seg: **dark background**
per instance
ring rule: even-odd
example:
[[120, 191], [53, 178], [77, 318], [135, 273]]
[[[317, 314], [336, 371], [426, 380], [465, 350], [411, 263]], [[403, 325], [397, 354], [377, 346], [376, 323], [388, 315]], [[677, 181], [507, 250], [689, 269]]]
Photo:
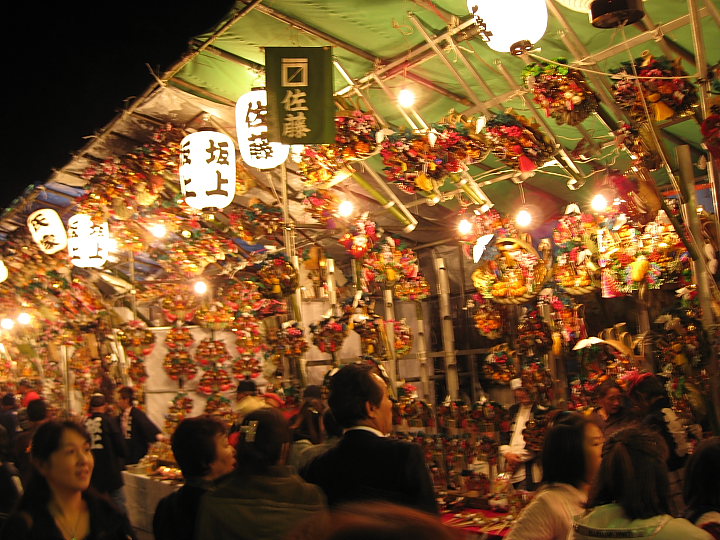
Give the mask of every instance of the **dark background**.
[[4, 54], [2, 76], [5, 92], [3, 149], [0, 197], [0, 209], [6, 208], [31, 184], [43, 184], [56, 168], [60, 168], [69, 162], [72, 154], [86, 144], [86, 138], [101, 130], [134, 97], [143, 93], [154, 80], [147, 65], [158, 75], [187, 53], [189, 39], [214, 27], [235, 4], [232, 0], [167, 1], [157, 0], [114, 2], [21, 2], [5, 3], [3, 11]]

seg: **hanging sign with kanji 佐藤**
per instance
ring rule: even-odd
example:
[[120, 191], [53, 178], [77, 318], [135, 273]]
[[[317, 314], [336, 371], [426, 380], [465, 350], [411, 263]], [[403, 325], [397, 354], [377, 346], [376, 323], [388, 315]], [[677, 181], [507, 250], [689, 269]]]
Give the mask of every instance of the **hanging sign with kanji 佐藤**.
[[265, 47], [265, 70], [268, 95], [268, 112], [269, 140], [290, 144], [329, 144], [335, 142], [335, 108], [333, 99], [332, 56], [332, 47]]
[[236, 180], [236, 166], [234, 141], [227, 135], [213, 131], [199, 131], [188, 135], [181, 141], [181, 155], [179, 171], [181, 190], [188, 205], [193, 208], [201, 210], [205, 208], [224, 208], [232, 202], [235, 196]]
[[34, 212], [29, 215], [27, 219], [27, 225], [34, 241], [45, 254], [54, 254], [64, 249], [67, 245], [67, 236], [63, 222], [58, 213], [54, 210], [46, 208]]
[[107, 221], [97, 225], [88, 214], [75, 214], [68, 221], [68, 250], [71, 262], [74, 266], [84, 268], [90, 267], [99, 268], [108, 260], [108, 246], [110, 237]]
[[270, 142], [268, 138], [267, 109], [267, 91], [258, 89], [245, 94], [238, 99], [236, 106], [236, 127], [238, 139], [238, 146], [243, 160], [247, 165], [260, 169], [273, 169], [285, 161], [289, 154], [290, 146], [275, 142]]

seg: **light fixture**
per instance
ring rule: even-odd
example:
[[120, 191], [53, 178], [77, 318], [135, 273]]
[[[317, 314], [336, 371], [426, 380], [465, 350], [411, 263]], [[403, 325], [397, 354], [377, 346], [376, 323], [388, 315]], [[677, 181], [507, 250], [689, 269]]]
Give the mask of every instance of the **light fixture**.
[[533, 214], [529, 206], [522, 206], [518, 211], [515, 216], [515, 222], [518, 227], [522, 229], [526, 229], [529, 228], [533, 221]]
[[9, 272], [6, 265], [5, 265], [4, 261], [0, 260], [0, 283], [4, 282], [8, 277], [9, 276]]
[[605, 212], [608, 208], [610, 206], [610, 202], [604, 193], [598, 193], [593, 196], [591, 203], [591, 209], [596, 212]]
[[29, 325], [32, 321], [32, 317], [29, 313], [25, 312], [21, 312], [18, 316], [17, 319], [18, 323], [22, 324], [23, 325]]
[[15, 320], [8, 318], [3, 318], [0, 322], [0, 327], [1, 327], [6, 330], [10, 330], [14, 328], [15, 324]]
[[405, 108], [410, 108], [414, 105], [416, 101], [416, 97], [414, 92], [411, 89], [405, 88], [398, 93], [397, 100], [399, 106]]
[[238, 139], [238, 145], [243, 161], [252, 167], [260, 169], [273, 169], [286, 161], [290, 151], [290, 145], [268, 141], [268, 127], [266, 118], [267, 112], [267, 92], [263, 89], [255, 89], [241, 96], [236, 103], [236, 128]]
[[472, 222], [465, 218], [462, 218], [458, 223], [458, 231], [463, 237], [471, 233], [473, 229], [473, 225]]
[[490, 48], [496, 51], [508, 53], [520, 46], [521, 42], [528, 42], [533, 45], [542, 38], [547, 28], [548, 14], [545, 0], [467, 0], [467, 6], [469, 11], [475, 18], [480, 29], [480, 36], [485, 40]]
[[644, 15], [642, 0], [593, 0], [590, 5], [590, 20], [592, 25], [597, 28], [615, 28], [621, 26], [628, 26], [642, 19]]
[[353, 214], [355, 210], [354, 204], [349, 200], [343, 200], [338, 206], [337, 212], [340, 217], [347, 218]]
[[45, 208], [36, 211], [30, 214], [27, 219], [27, 225], [31, 233], [32, 238], [42, 251], [47, 254], [54, 254], [64, 249], [67, 245], [67, 234], [62, 220], [57, 212], [52, 209]]
[[107, 261], [109, 252], [108, 248], [109, 230], [107, 222], [95, 223], [88, 214], [76, 214], [68, 219], [68, 241], [67, 245], [71, 263], [76, 267], [85, 268], [100, 268]]
[[236, 183], [236, 169], [235, 146], [231, 137], [223, 133], [212, 131], [199, 131], [188, 135], [181, 141], [179, 174], [181, 191], [185, 201], [190, 207], [201, 210], [205, 208], [223, 208], [229, 205], [235, 197]]
[[164, 224], [156, 224], [152, 225], [149, 229], [152, 235], [159, 239], [164, 238], [167, 234], [167, 228]]
[[590, 5], [593, 0], [556, 0], [556, 2], [564, 7], [573, 11], [586, 14], [590, 12]]
[[204, 295], [208, 290], [208, 286], [206, 282], [201, 280], [194, 282], [194, 290], [196, 294], [200, 295]]
[[430, 198], [427, 199], [426, 204], [430, 206], [433, 206], [437, 204], [441, 201], [441, 197], [439, 195], [435, 195]]

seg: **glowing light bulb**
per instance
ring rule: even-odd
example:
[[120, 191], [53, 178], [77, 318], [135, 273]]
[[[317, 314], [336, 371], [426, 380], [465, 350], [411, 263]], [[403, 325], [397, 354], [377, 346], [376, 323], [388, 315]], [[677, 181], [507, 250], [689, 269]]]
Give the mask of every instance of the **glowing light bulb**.
[[20, 324], [25, 325], [29, 325], [32, 321], [32, 316], [25, 312], [23, 312], [18, 315], [17, 320]]
[[205, 294], [208, 290], [208, 286], [206, 282], [204, 281], [197, 281], [194, 285], [194, 290], [196, 294], [201, 295]]
[[469, 234], [472, 231], [473, 227], [472, 223], [468, 220], [464, 218], [458, 223], [458, 230], [460, 234], [464, 236]]
[[163, 224], [155, 224], [150, 227], [150, 230], [151, 234], [157, 238], [164, 238], [167, 234], [167, 229], [165, 225]]
[[8, 318], [4, 318], [0, 321], [0, 325], [3, 329], [7, 330], [11, 330], [14, 327], [15, 323], [12, 319]]
[[603, 194], [599, 193], [594, 196], [591, 201], [591, 207], [593, 211], [598, 212], [602, 212], [607, 210], [609, 206], [609, 202], [607, 197]]
[[339, 216], [345, 218], [349, 217], [353, 214], [355, 209], [354, 204], [348, 200], [344, 200], [339, 204], [337, 212]]
[[523, 208], [518, 211], [516, 215], [515, 220], [516, 224], [521, 228], [525, 228], [529, 227], [532, 222], [533, 218], [532, 213], [527, 209]]
[[416, 98], [415, 93], [411, 90], [406, 88], [401, 90], [398, 94], [397, 99], [399, 105], [404, 108], [409, 108], [413, 106], [416, 102]]

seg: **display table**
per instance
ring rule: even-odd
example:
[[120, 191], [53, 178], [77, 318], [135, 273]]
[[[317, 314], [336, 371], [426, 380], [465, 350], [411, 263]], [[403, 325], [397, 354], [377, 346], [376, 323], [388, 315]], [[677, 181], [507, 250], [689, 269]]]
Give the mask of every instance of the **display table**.
[[508, 514], [478, 509], [466, 509], [447, 512], [442, 514], [441, 518], [443, 523], [448, 526], [461, 530], [468, 535], [464, 538], [492, 539], [505, 537], [509, 532], [509, 526], [511, 523], [506, 520]]
[[132, 526], [145, 532], [152, 533], [153, 516], [158, 503], [161, 499], [179, 489], [179, 484], [160, 480], [139, 474], [123, 471], [124, 486], [128, 516]]

